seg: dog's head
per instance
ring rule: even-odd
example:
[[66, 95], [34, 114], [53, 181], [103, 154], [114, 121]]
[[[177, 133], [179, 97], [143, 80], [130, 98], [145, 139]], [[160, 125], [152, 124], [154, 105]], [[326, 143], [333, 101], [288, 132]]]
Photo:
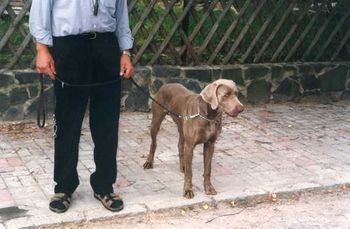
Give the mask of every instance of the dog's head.
[[208, 85], [202, 90], [200, 94], [204, 101], [210, 104], [213, 110], [219, 109], [226, 113], [231, 117], [235, 117], [244, 110], [244, 107], [238, 98], [238, 90], [235, 83], [231, 80], [219, 79]]

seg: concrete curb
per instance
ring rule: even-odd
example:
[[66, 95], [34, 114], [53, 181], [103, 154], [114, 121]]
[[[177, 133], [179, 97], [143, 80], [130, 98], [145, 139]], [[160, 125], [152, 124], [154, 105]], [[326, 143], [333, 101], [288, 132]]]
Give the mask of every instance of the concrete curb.
[[19, 218], [7, 221], [5, 225], [0, 224], [0, 229], [5, 228], [11, 229], [14, 228], [33, 228], [37, 227], [46, 228], [50, 228], [64, 224], [66, 226], [73, 224], [78, 224], [89, 221], [93, 222], [97, 222], [120, 219], [135, 216], [147, 214], [151, 212], [156, 213], [173, 210], [201, 208], [205, 205], [214, 206], [220, 203], [227, 203], [235, 207], [241, 207], [252, 206], [263, 203], [272, 203], [281, 200], [293, 199], [303, 194], [319, 194], [342, 191], [350, 188], [350, 181], [349, 183], [335, 184], [298, 189], [286, 191], [282, 191], [259, 193], [243, 196], [235, 196], [219, 199], [212, 197], [210, 201], [204, 201], [194, 202], [190, 204], [173, 207], [156, 209], [154, 210], [150, 209], [146, 206], [138, 208], [133, 208], [133, 211], [124, 210], [119, 213], [110, 214], [110, 216], [96, 217], [90, 217], [86, 214], [82, 220], [75, 220], [60, 222], [55, 222], [47, 223], [40, 215], [36, 216]]

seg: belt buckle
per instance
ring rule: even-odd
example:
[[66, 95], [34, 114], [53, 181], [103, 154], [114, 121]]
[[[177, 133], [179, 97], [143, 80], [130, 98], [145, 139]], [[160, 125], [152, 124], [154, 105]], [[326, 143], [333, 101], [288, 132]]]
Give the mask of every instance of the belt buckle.
[[91, 40], [96, 39], [97, 35], [97, 33], [95, 32], [91, 32], [92, 37], [88, 38]]

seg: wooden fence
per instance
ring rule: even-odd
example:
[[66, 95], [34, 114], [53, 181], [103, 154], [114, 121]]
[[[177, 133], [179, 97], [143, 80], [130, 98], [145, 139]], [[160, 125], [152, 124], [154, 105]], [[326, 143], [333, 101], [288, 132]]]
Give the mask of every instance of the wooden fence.
[[[166, 64], [177, 65], [200, 65], [277, 62], [334, 61], [350, 61], [350, 0], [207, 0], [129, 0], [129, 11], [131, 28], [135, 39], [133, 60], [135, 64], [142, 65]], [[34, 45], [28, 30], [28, 12], [32, 0], [1, 0], [0, 7], [0, 68], [19, 68], [34, 67]]]

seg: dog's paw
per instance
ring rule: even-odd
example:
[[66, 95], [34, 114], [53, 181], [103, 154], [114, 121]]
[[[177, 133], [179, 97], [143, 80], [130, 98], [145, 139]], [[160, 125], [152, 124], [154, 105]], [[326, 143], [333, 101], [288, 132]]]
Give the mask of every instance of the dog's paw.
[[208, 195], [216, 195], [217, 193], [214, 187], [210, 184], [211, 185], [204, 185], [205, 193]]
[[143, 166], [144, 169], [149, 169], [153, 168], [153, 162], [146, 161]]
[[192, 190], [184, 190], [184, 192], [183, 196], [188, 199], [192, 199], [194, 196], [194, 194]]

